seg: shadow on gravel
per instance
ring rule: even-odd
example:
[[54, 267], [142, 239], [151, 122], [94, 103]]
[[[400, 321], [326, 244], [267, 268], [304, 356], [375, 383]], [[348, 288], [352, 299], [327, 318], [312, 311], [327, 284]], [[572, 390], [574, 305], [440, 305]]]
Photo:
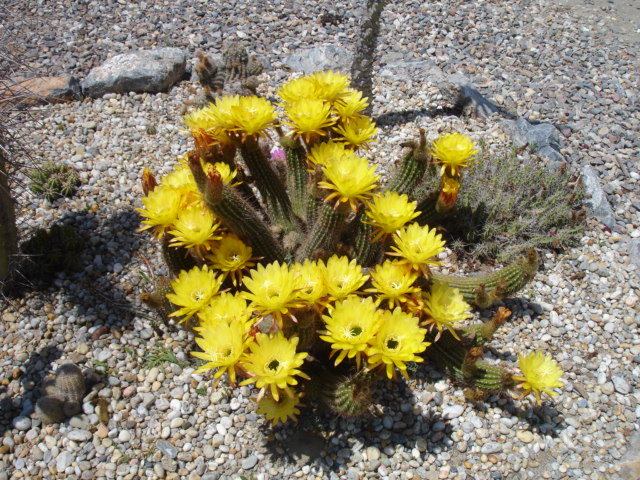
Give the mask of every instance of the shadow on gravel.
[[29, 415], [33, 409], [37, 398], [33, 395], [40, 391], [39, 390], [43, 380], [49, 370], [48, 366], [57, 360], [62, 356], [62, 351], [55, 345], [49, 345], [38, 352], [34, 352], [24, 364], [22, 374], [19, 380], [22, 387], [23, 395], [12, 398], [10, 397], [6, 386], [0, 386], [0, 436], [3, 436], [4, 432], [12, 428], [12, 419], [19, 415]]
[[[39, 239], [37, 247], [23, 257], [23, 280], [14, 295], [23, 295], [32, 291], [60, 291], [64, 302], [70, 304], [66, 310], [74, 309], [76, 317], [85, 317], [78, 323], [101, 324], [127, 326], [139, 312], [135, 311], [138, 307], [129, 300], [118, 275], [124, 266], [129, 263], [141, 244], [142, 236], [135, 232], [139, 224], [139, 215], [132, 209], [114, 211], [104, 219], [91, 212], [72, 212], [58, 220], [46, 230], [51, 231], [55, 229], [73, 233], [73, 242], [54, 240], [54, 244], [46, 244], [47, 240]], [[33, 240], [34, 236], [22, 243], [27, 244]], [[73, 244], [73, 250], [68, 249]]]
[[451, 438], [452, 428], [439, 414], [421, 415], [414, 414], [415, 398], [409, 386], [404, 382], [382, 381], [378, 386], [372, 397], [379, 402], [381, 410], [370, 416], [347, 418], [338, 416], [334, 413], [322, 412], [317, 408], [303, 410], [297, 424], [291, 425], [280, 425], [271, 429], [273, 433], [266, 445], [274, 463], [280, 462], [292, 467], [294, 471], [305, 465], [314, 465], [321, 468], [325, 471], [344, 472], [347, 463], [356, 463], [363, 460], [363, 455], [369, 447], [376, 447], [367, 452], [368, 457], [368, 469], [375, 472], [381, 464], [378, 458], [384, 448], [391, 448], [395, 453], [398, 444], [409, 451], [417, 448], [420, 456], [415, 460], [422, 464], [429, 454], [450, 450], [453, 445]]

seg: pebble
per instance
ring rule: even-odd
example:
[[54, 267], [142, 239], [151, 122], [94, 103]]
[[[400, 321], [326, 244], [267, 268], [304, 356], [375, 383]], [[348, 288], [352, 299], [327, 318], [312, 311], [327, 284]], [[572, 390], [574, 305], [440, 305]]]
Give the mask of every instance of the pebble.
[[456, 405], [445, 408], [443, 411], [443, 418], [448, 419], [453, 419], [458, 417], [461, 416], [464, 411], [464, 407], [460, 405]]
[[87, 430], [77, 429], [73, 429], [67, 435], [67, 439], [78, 442], [85, 442], [90, 440], [93, 438], [93, 434]]
[[13, 427], [20, 431], [26, 431], [30, 429], [32, 424], [31, 419], [27, 417], [21, 416], [20, 416], [13, 419], [12, 424]]
[[258, 457], [254, 456], [256, 455], [251, 455], [243, 460], [242, 464], [242, 468], [245, 470], [249, 470], [253, 468], [257, 465], [258, 461]]

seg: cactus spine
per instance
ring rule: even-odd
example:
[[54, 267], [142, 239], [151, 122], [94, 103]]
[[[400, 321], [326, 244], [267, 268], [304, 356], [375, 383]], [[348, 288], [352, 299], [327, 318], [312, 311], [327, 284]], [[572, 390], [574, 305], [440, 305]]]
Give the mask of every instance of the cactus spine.
[[336, 208], [324, 202], [320, 208], [319, 215], [311, 231], [297, 253], [296, 260], [299, 261], [309, 258], [328, 258], [334, 251], [350, 210], [347, 205], [341, 205]]
[[414, 189], [419, 183], [423, 177], [427, 168], [429, 157], [426, 144], [426, 137], [424, 129], [419, 129], [420, 137], [417, 143], [413, 142], [409, 143], [410, 149], [404, 157], [398, 171], [388, 184], [387, 189], [398, 193], [411, 195]]

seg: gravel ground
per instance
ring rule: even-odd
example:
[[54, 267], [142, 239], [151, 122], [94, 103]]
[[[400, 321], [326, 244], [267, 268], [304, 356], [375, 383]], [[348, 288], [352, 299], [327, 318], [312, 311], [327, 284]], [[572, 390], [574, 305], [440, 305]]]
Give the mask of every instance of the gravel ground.
[[[413, 382], [388, 386], [380, 395], [381, 415], [372, 419], [303, 418], [300, 425], [271, 429], [256, 412], [250, 388], [229, 389], [223, 383], [213, 392], [208, 378], [192, 374], [189, 333], [170, 327], [155, 331], [152, 316], [137, 299], [145, 287], [146, 260], [161, 265], [156, 247], [147, 235], [135, 233], [139, 220], [133, 208], [140, 205], [139, 173], [147, 165], [156, 173], [165, 173], [189, 144], [179, 119], [198, 97], [198, 86], [185, 81], [163, 94], [107, 95], [101, 99], [32, 109], [23, 126], [37, 159], [57, 159], [78, 168], [83, 183], [77, 196], [50, 204], [27, 193], [20, 199], [21, 234], [60, 221], [74, 225], [88, 240], [81, 273], [59, 275], [51, 288], [30, 293], [2, 308], [0, 363], [0, 478], [132, 479], [137, 478], [223, 479], [254, 476], [259, 479], [320, 478], [449, 479], [636, 479], [629, 462], [639, 462], [640, 372], [640, 317], [638, 261], [628, 253], [640, 236], [638, 72], [636, 37], [612, 34], [605, 19], [586, 22], [569, 8], [544, 0], [524, 0], [465, 3], [447, 0], [437, 2], [391, 2], [385, 10], [374, 79], [375, 115], [431, 107], [438, 103], [437, 90], [427, 79], [396, 79], [376, 74], [388, 63], [416, 59], [434, 60], [445, 72], [466, 74], [483, 94], [513, 114], [558, 125], [564, 136], [562, 153], [575, 168], [589, 164], [597, 171], [616, 216], [616, 227], [609, 232], [591, 218], [579, 246], [561, 254], [545, 253], [540, 272], [520, 297], [506, 302], [515, 314], [493, 343], [492, 357], [513, 363], [519, 353], [535, 348], [552, 353], [566, 373], [562, 394], [540, 408], [500, 396], [475, 406], [428, 365], [420, 368]], [[299, 49], [330, 42], [351, 49], [358, 32], [349, 1], [332, 2], [330, 11], [344, 16], [339, 24], [320, 26], [315, 19], [326, 10], [323, 2], [256, 1], [231, 2], [19, 1], [9, 0], [5, 6], [13, 16], [3, 26], [24, 47], [29, 74], [68, 73], [81, 77], [109, 56], [133, 49], [168, 46], [219, 52], [221, 38], [244, 37], [272, 64], [261, 90], [268, 97], [288, 74], [282, 60]], [[484, 121], [447, 116], [398, 115], [399, 123], [384, 126], [372, 154], [384, 171], [400, 155], [399, 140], [412, 137], [423, 126], [433, 139], [439, 132], [461, 130], [499, 150], [509, 143], [498, 117]], [[62, 424], [44, 426], [32, 416], [42, 378], [66, 360], [94, 370], [97, 382], [83, 404], [83, 412]], [[110, 420], [103, 426], [94, 399], [106, 398]]]

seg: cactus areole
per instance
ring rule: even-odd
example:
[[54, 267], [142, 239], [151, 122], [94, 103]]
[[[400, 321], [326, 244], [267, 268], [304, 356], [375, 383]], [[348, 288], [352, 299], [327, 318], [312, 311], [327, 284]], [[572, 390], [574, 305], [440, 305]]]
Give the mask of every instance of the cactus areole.
[[[524, 287], [534, 276], [539, 262], [535, 251], [490, 275], [457, 277], [441, 273], [438, 259], [446, 244], [436, 227], [439, 216], [455, 208], [456, 193], [465, 169], [474, 167], [475, 143], [464, 133], [449, 134], [429, 144], [425, 130], [419, 131], [387, 186], [380, 184], [381, 175], [366, 157], [365, 146], [378, 135], [374, 122], [362, 113], [369, 104], [343, 74], [327, 71], [292, 80], [280, 88], [282, 114], [263, 97], [225, 96], [187, 116], [186, 122], [194, 137], [194, 149], [181, 158], [175, 170], [156, 181], [147, 170], [144, 175], [143, 226], [159, 238], [171, 275], [158, 289], [172, 303], [157, 309], [194, 327], [197, 349], [191, 354], [205, 361], [197, 372], [210, 372], [217, 383], [224, 376], [233, 385], [255, 384], [259, 391], [257, 408], [274, 424], [297, 418], [301, 406], [319, 403], [342, 415], [364, 415], [374, 403], [372, 384], [382, 378], [408, 377], [409, 363], [429, 361], [440, 367], [474, 399], [505, 391], [552, 395], [561, 384], [558, 365], [549, 357], [522, 360], [523, 373], [483, 359], [483, 346], [511, 314], [503, 308], [488, 323], [469, 324], [472, 306], [485, 308]], [[425, 196], [415, 189], [429, 175], [440, 175], [439, 188]], [[417, 223], [419, 205], [428, 207], [430, 225]], [[193, 210], [207, 212], [206, 220], [193, 215]]]

